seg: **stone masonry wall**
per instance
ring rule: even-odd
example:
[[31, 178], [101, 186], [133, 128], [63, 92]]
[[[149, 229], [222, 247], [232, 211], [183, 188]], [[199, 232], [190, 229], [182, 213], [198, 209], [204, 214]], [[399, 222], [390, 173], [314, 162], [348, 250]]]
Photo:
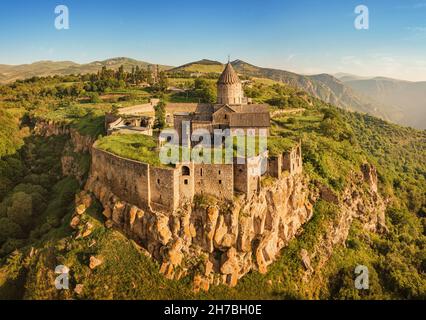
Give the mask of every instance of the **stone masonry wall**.
[[158, 168], [149, 166], [150, 183], [150, 204], [153, 209], [158, 211], [167, 212], [172, 212], [178, 207], [179, 201], [179, 176], [178, 171], [171, 168]]
[[220, 199], [226, 199], [230, 200], [233, 199], [234, 191], [234, 183], [233, 164], [194, 164], [194, 174], [195, 188], [196, 192], [200, 192], [205, 194], [209, 194], [216, 197]]
[[149, 165], [139, 162], [122, 158], [107, 152], [97, 149], [95, 146], [92, 150], [92, 165], [88, 185], [92, 185], [94, 181], [109, 186], [111, 192], [124, 201], [132, 203], [140, 208], [145, 209], [149, 207], [150, 192], [149, 188], [150, 184], [149, 169]]

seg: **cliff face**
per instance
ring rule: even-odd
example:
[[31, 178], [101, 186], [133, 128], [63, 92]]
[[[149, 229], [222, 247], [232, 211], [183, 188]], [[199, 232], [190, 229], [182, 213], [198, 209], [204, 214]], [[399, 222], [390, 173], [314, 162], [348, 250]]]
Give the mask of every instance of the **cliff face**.
[[[281, 249], [287, 245], [289, 241], [295, 237], [301, 226], [312, 217], [312, 204], [308, 198], [308, 182], [302, 174], [280, 178], [250, 199], [240, 198], [231, 203], [207, 204], [206, 199], [201, 197], [192, 203], [188, 203], [176, 212], [168, 214], [151, 211], [145, 211], [129, 203], [123, 202], [114, 195], [108, 186], [100, 183], [94, 179], [89, 179], [86, 188], [102, 203], [108, 226], [115, 226], [137, 242], [155, 259], [161, 263], [161, 271], [167, 278], [178, 279], [190, 272], [194, 277], [194, 285], [196, 290], [202, 289], [207, 290], [210, 284], [218, 284], [222, 283], [234, 286], [240, 278], [252, 270], [257, 270], [262, 273], [266, 272], [268, 267], [277, 257]], [[81, 201], [76, 204], [83, 207], [82, 212], [85, 204]], [[87, 198], [84, 194], [79, 199]]]
[[83, 164], [81, 160], [82, 155], [91, 153], [92, 146], [97, 138], [89, 136], [82, 135], [75, 129], [66, 124], [43, 120], [35, 120], [34, 134], [45, 137], [65, 135], [70, 137], [66, 144], [61, 158], [62, 172], [64, 176], [74, 176], [82, 185], [88, 170], [88, 165], [83, 167]]
[[340, 245], [345, 245], [353, 221], [356, 219], [361, 223], [363, 230], [378, 233], [386, 233], [388, 230], [385, 223], [386, 200], [381, 197], [378, 191], [378, 179], [375, 167], [365, 163], [361, 168], [361, 172], [352, 174], [349, 178], [350, 183], [346, 189], [339, 195], [321, 191], [321, 197], [336, 204], [339, 209], [336, 217], [329, 222], [326, 228], [326, 232], [320, 235], [316, 242], [316, 244], [310, 251], [304, 250], [300, 253], [306, 271], [303, 280], [309, 283], [312, 288], [312, 299], [318, 292], [317, 283], [321, 283], [322, 279], [322, 270], [332, 255], [335, 248]]
[[67, 124], [59, 123], [52, 121], [42, 120], [36, 119], [35, 121], [35, 125], [33, 130], [34, 134], [46, 137], [61, 135], [68, 135], [70, 130], [68, 125]]
[[90, 136], [81, 135], [76, 129], [70, 128], [69, 133], [70, 139], [66, 145], [63, 154], [61, 158], [62, 170], [64, 176], [72, 176], [76, 178], [80, 183], [80, 184], [84, 184], [85, 177], [88, 172], [90, 162], [90, 158], [84, 159], [84, 155], [88, 155], [91, 153], [92, 147], [96, 139]]

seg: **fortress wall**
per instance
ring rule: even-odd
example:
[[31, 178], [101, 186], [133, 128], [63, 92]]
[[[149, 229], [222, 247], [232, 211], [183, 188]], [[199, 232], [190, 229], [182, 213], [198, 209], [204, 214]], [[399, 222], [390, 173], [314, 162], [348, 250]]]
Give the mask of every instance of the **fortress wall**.
[[124, 201], [131, 203], [141, 208], [148, 208], [150, 196], [149, 183], [149, 165], [136, 161], [125, 159], [105, 151], [93, 147], [92, 152], [92, 158], [91, 175], [90, 179], [94, 179], [107, 186], [110, 188], [111, 192]]
[[234, 179], [233, 164], [194, 164], [195, 177], [194, 175], [196, 193], [207, 194], [214, 196], [221, 199], [233, 200], [234, 184]]
[[248, 184], [248, 169], [246, 164], [237, 164], [235, 159], [234, 168], [234, 188], [236, 192], [244, 193], [247, 194], [249, 189]]
[[247, 196], [249, 197], [253, 194], [258, 192], [260, 187], [259, 184], [262, 173], [261, 169], [262, 163], [262, 158], [259, 156], [250, 159], [246, 159], [247, 163], [247, 177], [248, 189]]
[[299, 142], [299, 144], [290, 150], [290, 151], [283, 154], [283, 170], [287, 170], [290, 174], [294, 174], [301, 173], [303, 170], [302, 155], [301, 149], [301, 145]]
[[179, 171], [171, 168], [158, 168], [150, 166], [149, 170], [150, 178], [150, 183], [149, 183], [151, 194], [151, 206], [153, 210], [163, 211], [168, 212], [172, 212], [178, 207], [179, 201]]
[[177, 166], [177, 170], [179, 178], [179, 191], [180, 201], [184, 202], [187, 201], [192, 201], [195, 193], [194, 184], [194, 174], [195, 176], [194, 168], [194, 164], [192, 163], [188, 163], [190, 164], [186, 164]]
[[268, 159], [268, 174], [272, 177], [279, 178], [281, 177], [283, 160], [282, 154], [278, 156], [270, 156]]

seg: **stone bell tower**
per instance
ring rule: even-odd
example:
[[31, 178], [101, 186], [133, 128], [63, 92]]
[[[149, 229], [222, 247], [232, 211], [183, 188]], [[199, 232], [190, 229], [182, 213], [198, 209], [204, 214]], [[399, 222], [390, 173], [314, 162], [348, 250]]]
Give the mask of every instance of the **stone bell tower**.
[[242, 104], [244, 100], [244, 96], [243, 91], [242, 84], [237, 74], [229, 61], [226, 66], [217, 83], [217, 90], [218, 94], [217, 101], [218, 104]]

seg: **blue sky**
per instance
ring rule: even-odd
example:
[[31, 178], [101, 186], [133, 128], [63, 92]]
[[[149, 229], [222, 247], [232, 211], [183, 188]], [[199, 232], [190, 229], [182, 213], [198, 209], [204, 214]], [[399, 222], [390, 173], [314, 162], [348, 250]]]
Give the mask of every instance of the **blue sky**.
[[[56, 0], [0, 0], [0, 64], [20, 64], [43, 60], [72, 60], [80, 63], [120, 56], [124, 56], [160, 64], [178, 65], [204, 58], [226, 62], [229, 53], [232, 59], [241, 59], [260, 66], [279, 68], [306, 74], [326, 72], [330, 73], [345, 72], [369, 76], [374, 75], [413, 80], [426, 80], [426, 0], [293, 0], [217, 0], [213, 1], [191, 0], [119, 0]], [[363, 3], [370, 9], [370, 30], [358, 30], [354, 28], [355, 7]], [[56, 30], [54, 26], [55, 15], [54, 8], [61, 4], [68, 6], [70, 13], [70, 30]]]

